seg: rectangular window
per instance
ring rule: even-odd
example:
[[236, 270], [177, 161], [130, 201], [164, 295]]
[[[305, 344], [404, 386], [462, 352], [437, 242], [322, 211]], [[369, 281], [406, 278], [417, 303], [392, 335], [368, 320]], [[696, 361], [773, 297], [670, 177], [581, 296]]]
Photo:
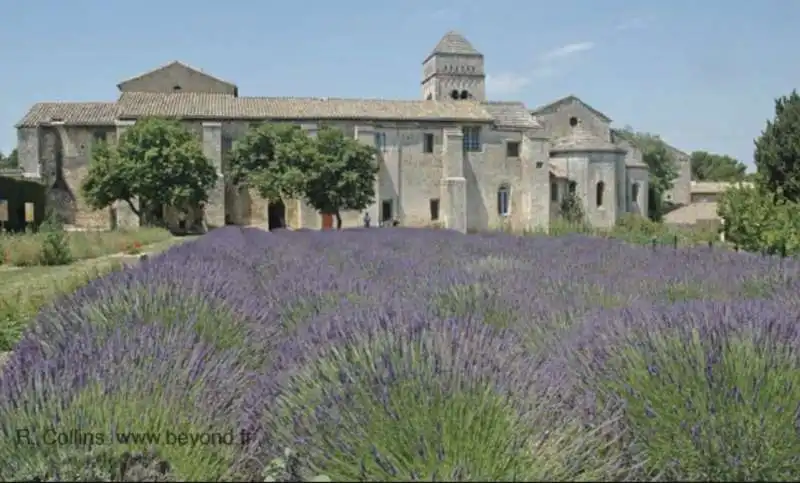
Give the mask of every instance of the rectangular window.
[[508, 216], [509, 212], [509, 190], [507, 186], [502, 186], [498, 191], [498, 198], [497, 202], [498, 214], [503, 217]]
[[93, 134], [93, 140], [95, 144], [106, 141], [106, 133], [103, 131], [95, 131]]
[[430, 211], [431, 221], [435, 221], [439, 220], [439, 209], [440, 203], [439, 199], [431, 199], [430, 202]]
[[463, 128], [463, 146], [465, 151], [472, 152], [479, 152], [481, 149], [481, 141], [480, 137], [481, 129], [480, 127], [472, 126], [468, 126]]
[[375, 148], [380, 151], [384, 152], [386, 148], [386, 132], [375, 132], [374, 136], [374, 140]]
[[393, 218], [393, 200], [383, 200], [381, 210], [381, 222], [391, 221]]
[[507, 142], [506, 147], [506, 156], [509, 157], [519, 157], [519, 153], [520, 143], [518, 142]]
[[553, 202], [557, 202], [559, 198], [558, 188], [558, 184], [558, 182], [551, 183], [551, 201]]
[[423, 141], [423, 153], [433, 153], [434, 149], [434, 135], [431, 133], [425, 133]]

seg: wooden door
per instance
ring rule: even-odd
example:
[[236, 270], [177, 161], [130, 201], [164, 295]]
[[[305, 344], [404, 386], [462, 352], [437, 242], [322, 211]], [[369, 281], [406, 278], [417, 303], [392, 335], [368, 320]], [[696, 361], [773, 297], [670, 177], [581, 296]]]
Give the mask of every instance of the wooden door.
[[334, 218], [332, 214], [321, 214], [322, 220], [322, 229], [325, 230], [333, 229], [334, 223], [333, 225], [333, 220]]

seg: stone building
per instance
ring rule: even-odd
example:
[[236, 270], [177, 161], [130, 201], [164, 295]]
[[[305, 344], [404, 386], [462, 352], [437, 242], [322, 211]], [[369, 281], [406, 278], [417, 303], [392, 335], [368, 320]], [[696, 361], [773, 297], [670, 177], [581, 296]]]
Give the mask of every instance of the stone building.
[[[113, 142], [138, 119], [155, 116], [179, 119], [200, 138], [206, 155], [216, 165], [221, 177], [204, 211], [208, 224], [272, 224], [283, 218], [291, 227], [324, 228], [334, 223], [330, 215], [320, 214], [299, 200], [268, 203], [241, 186], [232, 186], [225, 178], [227, 153], [252, 124], [269, 121], [298, 123], [313, 136], [322, 124], [341, 128], [347, 135], [378, 148], [380, 169], [376, 182], [377, 201], [367, 210], [374, 221], [396, 219], [405, 226], [425, 226], [436, 223], [461, 231], [488, 229], [505, 225], [518, 229], [546, 228], [559, 214], [560, 202], [569, 191], [579, 195], [589, 222], [597, 226], [610, 227], [624, 212], [647, 212], [648, 172], [637, 149], [613, 137], [610, 119], [573, 95], [532, 111], [520, 102], [489, 101], [486, 97], [484, 58], [460, 33], [448, 32], [423, 62], [420, 100], [240, 97], [237, 86], [176, 61], [118, 84], [121, 96], [114, 102], [48, 102], [35, 104], [18, 124], [18, 158], [27, 176], [51, 186], [51, 198], [71, 225], [100, 228], [135, 225], [140, 222], [124, 202], [100, 212], [89, 210], [79, 197], [79, 186], [88, 169], [93, 144], [100, 140]], [[364, 213], [343, 213], [343, 226], [360, 225]]]

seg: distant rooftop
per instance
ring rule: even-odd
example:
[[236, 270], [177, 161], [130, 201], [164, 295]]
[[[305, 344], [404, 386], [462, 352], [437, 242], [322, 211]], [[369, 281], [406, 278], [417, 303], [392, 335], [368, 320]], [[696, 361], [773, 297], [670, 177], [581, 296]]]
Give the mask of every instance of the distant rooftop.
[[467, 55], [480, 56], [482, 54], [474, 48], [470, 42], [461, 34], [455, 31], [450, 31], [442, 37], [426, 60], [432, 56], [438, 54], [444, 54]]

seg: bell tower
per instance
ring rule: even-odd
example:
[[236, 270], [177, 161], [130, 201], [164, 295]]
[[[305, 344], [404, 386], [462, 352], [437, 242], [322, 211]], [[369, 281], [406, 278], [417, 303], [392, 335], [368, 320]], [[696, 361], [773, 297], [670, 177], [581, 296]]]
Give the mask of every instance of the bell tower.
[[485, 84], [484, 56], [472, 46], [468, 40], [458, 32], [451, 31], [444, 35], [423, 63], [423, 79], [421, 83], [423, 98], [429, 100], [473, 99], [482, 102], [486, 101]]

